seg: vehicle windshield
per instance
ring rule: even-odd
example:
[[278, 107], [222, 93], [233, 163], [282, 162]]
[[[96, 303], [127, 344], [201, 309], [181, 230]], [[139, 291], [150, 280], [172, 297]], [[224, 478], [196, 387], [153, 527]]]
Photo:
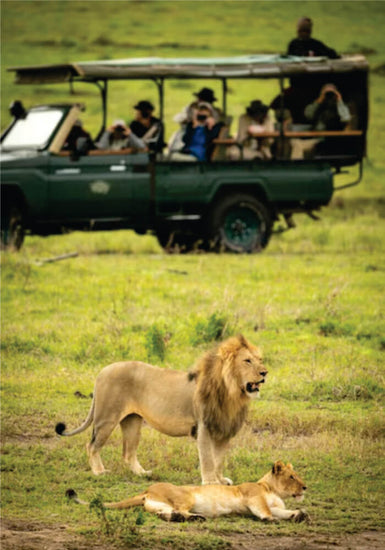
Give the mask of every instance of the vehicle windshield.
[[1, 144], [3, 150], [26, 148], [39, 149], [43, 149], [47, 144], [53, 132], [59, 123], [63, 115], [63, 111], [58, 108], [38, 108], [28, 111], [25, 118], [17, 119], [11, 129], [4, 137]]

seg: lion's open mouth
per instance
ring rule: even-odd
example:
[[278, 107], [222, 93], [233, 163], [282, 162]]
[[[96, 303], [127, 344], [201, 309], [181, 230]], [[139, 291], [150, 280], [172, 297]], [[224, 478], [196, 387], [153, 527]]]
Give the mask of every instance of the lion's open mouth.
[[259, 390], [259, 386], [263, 381], [261, 382], [248, 382], [246, 385], [246, 391], [249, 393], [258, 392]]
[[292, 495], [294, 499], [295, 498], [298, 502], [300, 502], [304, 500], [304, 496], [303, 493], [294, 494]]

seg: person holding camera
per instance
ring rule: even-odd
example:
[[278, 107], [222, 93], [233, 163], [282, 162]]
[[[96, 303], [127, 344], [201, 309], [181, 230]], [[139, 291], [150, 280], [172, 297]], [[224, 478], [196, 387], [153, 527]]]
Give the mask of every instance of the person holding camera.
[[151, 102], [145, 100], [141, 100], [134, 106], [135, 112], [136, 110], [135, 118], [129, 126], [132, 132], [146, 143], [150, 150], [156, 152], [162, 152], [164, 145], [164, 130], [162, 122], [157, 118], [153, 116], [154, 107]]
[[192, 121], [187, 124], [185, 133], [182, 139], [184, 145], [180, 151], [172, 154], [171, 159], [176, 160], [206, 161], [210, 160], [211, 154], [214, 147], [213, 140], [217, 138], [221, 129], [223, 126], [223, 122], [216, 122], [212, 106], [208, 103], [204, 102], [199, 102]]
[[323, 86], [317, 99], [312, 103], [306, 106], [304, 111], [306, 118], [313, 124], [313, 129], [318, 131], [329, 130], [343, 130], [351, 118], [349, 109], [343, 101], [341, 94], [335, 85], [330, 83]]
[[140, 138], [135, 135], [122, 119], [116, 119], [109, 128], [105, 130], [97, 144], [98, 149], [105, 150], [113, 150], [115, 151], [128, 148], [133, 148], [139, 150], [146, 150], [147, 148], [145, 142]]
[[[323, 86], [317, 99], [313, 102], [305, 107], [304, 113], [306, 117], [312, 124], [313, 131], [343, 131], [352, 118], [348, 107], [344, 102], [341, 94], [337, 88], [332, 82]], [[318, 138], [314, 144], [313, 153], [327, 156], [343, 153], [344, 143], [339, 138], [330, 137], [326, 138]]]

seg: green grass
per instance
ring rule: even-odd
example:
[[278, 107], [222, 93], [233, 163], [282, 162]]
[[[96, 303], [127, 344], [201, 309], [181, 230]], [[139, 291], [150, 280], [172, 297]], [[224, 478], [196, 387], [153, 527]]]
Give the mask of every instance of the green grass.
[[[246, 529], [271, 535], [350, 532], [385, 528], [380, 510], [385, 487], [383, 478], [385, 421], [384, 412], [384, 351], [383, 282], [385, 268], [381, 240], [358, 247], [361, 237], [359, 213], [337, 223], [332, 207], [325, 214], [324, 228], [306, 222], [290, 234], [275, 235], [270, 248], [260, 255], [164, 255], [152, 237], [140, 238], [127, 231], [89, 234], [74, 233], [64, 237], [28, 238], [20, 254], [3, 254], [2, 405], [3, 468], [2, 481], [3, 514], [10, 517], [24, 517], [26, 506], [30, 520], [63, 521], [78, 532], [116, 542], [132, 540], [143, 549], [162, 536], [177, 547], [222, 544], [226, 537]], [[138, 512], [107, 512], [109, 531], [95, 511], [65, 503], [64, 490], [72, 486], [86, 499], [114, 500], [141, 491], [149, 482], [127, 472], [121, 462], [119, 429], [102, 452], [105, 464], [112, 471], [105, 477], [95, 478], [90, 474], [84, 447], [91, 434], [61, 440], [54, 437], [53, 426], [62, 419], [73, 427], [85, 417], [91, 399], [75, 397], [75, 391], [88, 398], [95, 376], [103, 365], [122, 358], [154, 361], [162, 366], [187, 370], [202, 352], [215, 343], [217, 323], [235, 333], [240, 332], [262, 347], [269, 372], [260, 400], [253, 405], [246, 425], [234, 441], [226, 470], [236, 483], [259, 478], [275, 459], [291, 460], [310, 488], [305, 504], [312, 518], [311, 525], [263, 525], [248, 519], [230, 518], [207, 521], [203, 531], [191, 526], [167, 526], [145, 513], [143, 525], [136, 525]], [[138, 454], [143, 465], [154, 470], [153, 479], [181, 483], [200, 483], [197, 452], [194, 441], [172, 439], [145, 428]], [[65, 251], [79, 250], [79, 258], [38, 266], [34, 260]], [[330, 225], [331, 239], [321, 245], [317, 241], [317, 235]], [[350, 245], [344, 244], [345, 233], [349, 233]], [[341, 227], [334, 236], [333, 223]], [[113, 253], [103, 254], [106, 245]]]
[[[268, 248], [261, 255], [201, 254], [183, 256], [164, 254], [153, 236], [139, 237], [129, 231], [78, 233], [44, 238], [28, 237], [20, 253], [2, 253], [2, 478], [2, 517], [26, 519], [56, 526], [63, 523], [90, 540], [141, 548], [226, 548], [226, 538], [247, 532], [271, 535], [321, 535], [385, 529], [383, 513], [384, 475], [385, 320], [384, 316], [385, 244], [384, 157], [381, 145], [384, 131], [384, 77], [373, 73], [371, 80], [369, 148], [362, 184], [337, 193], [317, 223], [304, 216], [296, 216], [297, 229], [274, 235]], [[305, 503], [312, 523], [267, 525], [244, 518], [210, 519], [204, 526], [167, 525], [147, 513], [108, 511], [105, 520], [96, 511], [66, 503], [65, 490], [72, 486], [84, 499], [116, 500], [143, 490], [149, 482], [127, 472], [120, 459], [120, 435], [118, 429], [102, 452], [109, 475], [97, 478], [90, 474], [84, 447], [91, 433], [64, 440], [54, 436], [54, 425], [61, 420], [73, 427], [85, 418], [96, 374], [105, 364], [122, 359], [149, 360], [164, 367], [186, 370], [219, 338], [240, 332], [262, 348], [269, 374], [260, 399], [252, 405], [247, 423], [236, 438], [228, 456], [226, 472], [236, 483], [259, 478], [277, 458], [292, 462], [310, 488]], [[7, 123], [6, 107], [14, 97], [26, 98], [26, 104], [69, 99], [64, 87], [15, 87], [5, 66], [136, 55], [225, 55], [282, 50], [292, 35], [297, 17], [308, 12], [316, 22], [315, 35], [340, 51], [370, 48], [369, 62], [374, 69], [384, 63], [384, 4], [380, 2], [353, 2], [309, 3], [288, 2], [96, 2], [27, 2], [2, 2], [2, 127]], [[193, 440], [168, 438], [145, 427], [139, 449], [141, 463], [154, 471], [153, 479], [182, 484], [200, 482], [197, 450]], [[155, 99], [154, 89], [140, 85], [129, 94], [121, 83], [112, 90], [111, 116], [127, 114], [139, 95]], [[197, 83], [187, 82], [183, 88], [174, 84], [165, 111], [170, 116], [190, 99]], [[87, 103], [90, 125], [98, 126], [98, 99], [89, 91], [79, 98]], [[232, 95], [230, 103], [237, 112], [252, 95], [245, 87]], [[40, 265], [38, 260], [69, 252], [78, 252], [76, 258]]]

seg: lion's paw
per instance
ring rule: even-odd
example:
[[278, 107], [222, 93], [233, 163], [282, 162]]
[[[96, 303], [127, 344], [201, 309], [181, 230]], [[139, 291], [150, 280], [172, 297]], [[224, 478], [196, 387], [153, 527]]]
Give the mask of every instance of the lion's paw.
[[309, 517], [308, 513], [304, 510], [298, 510], [297, 514], [294, 517], [294, 522], [298, 523], [301, 522], [305, 521], [309, 521]]
[[233, 481], [229, 478], [225, 477], [221, 477], [220, 479], [220, 483], [223, 485], [227, 485], [229, 486], [233, 485]]
[[264, 522], [273, 523], [277, 523], [279, 522], [278, 518], [276, 518], [272, 516], [267, 516], [260, 519]]
[[198, 521], [202, 522], [207, 520], [206, 519], [204, 516], [196, 514], [192, 514], [194, 515], [189, 515], [187, 519], [189, 520], [187, 521]]
[[174, 511], [171, 514], [170, 521], [175, 522], [185, 522], [186, 520], [186, 518], [182, 513]]
[[92, 471], [94, 475], [99, 476], [104, 475], [110, 472], [110, 470], [108, 469], [102, 468], [104, 469], [95, 469]]

